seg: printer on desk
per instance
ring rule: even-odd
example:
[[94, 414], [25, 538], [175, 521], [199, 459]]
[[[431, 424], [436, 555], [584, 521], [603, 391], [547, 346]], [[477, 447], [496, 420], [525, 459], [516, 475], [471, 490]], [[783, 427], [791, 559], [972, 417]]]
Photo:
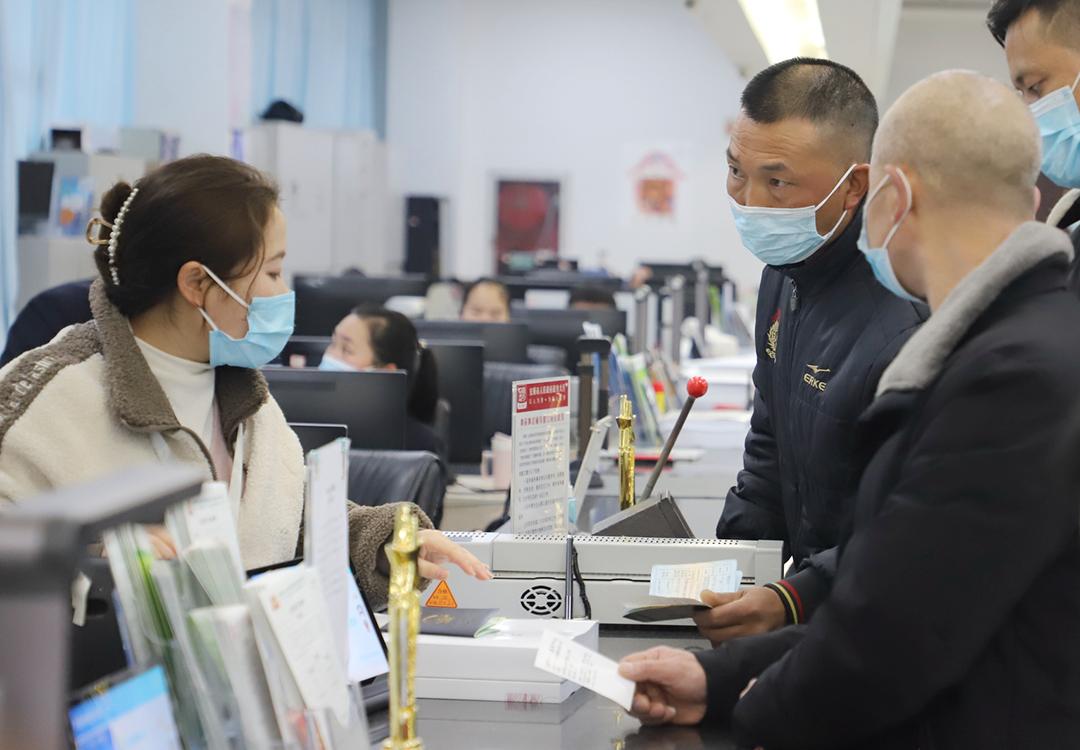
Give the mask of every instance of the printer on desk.
[[[574, 612], [583, 612], [582, 590], [591, 604], [591, 618], [603, 625], [641, 625], [623, 616], [629, 608], [648, 603], [652, 565], [698, 563], [734, 558], [743, 574], [742, 587], [759, 586], [782, 578], [782, 542], [769, 540], [755, 541], [704, 539], [674, 539], [575, 535], [580, 579], [574, 587]], [[447, 582], [459, 607], [497, 608], [499, 616], [514, 617], [563, 618], [566, 596], [566, 535], [537, 535], [483, 532], [447, 532], [449, 538], [469, 550], [491, 569], [495, 579], [481, 582], [453, 568]], [[670, 624], [690, 624], [687, 620]]]

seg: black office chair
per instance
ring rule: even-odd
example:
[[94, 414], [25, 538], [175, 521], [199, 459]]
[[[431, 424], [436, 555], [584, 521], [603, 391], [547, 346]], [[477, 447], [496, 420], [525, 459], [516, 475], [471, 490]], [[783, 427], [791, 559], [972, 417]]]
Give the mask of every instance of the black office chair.
[[448, 478], [446, 466], [440, 458], [433, 453], [418, 451], [382, 451], [352, 450], [350, 454], [348, 486], [348, 496], [354, 502], [361, 505], [374, 506], [403, 501], [413, 502], [422, 509], [438, 528], [441, 521]]
[[568, 371], [563, 367], [547, 364], [525, 364], [494, 362], [485, 362], [484, 367], [483, 401], [484, 439], [485, 444], [489, 443], [495, 432], [501, 432], [510, 436], [512, 428], [512, 401], [511, 386], [514, 381], [538, 378], [566, 376]]
[[68, 326], [89, 321], [92, 317], [89, 302], [90, 279], [65, 284], [42, 291], [30, 300], [16, 318], [7, 334], [6, 348], [0, 358], [0, 368], [27, 351], [47, 344], [62, 330]]

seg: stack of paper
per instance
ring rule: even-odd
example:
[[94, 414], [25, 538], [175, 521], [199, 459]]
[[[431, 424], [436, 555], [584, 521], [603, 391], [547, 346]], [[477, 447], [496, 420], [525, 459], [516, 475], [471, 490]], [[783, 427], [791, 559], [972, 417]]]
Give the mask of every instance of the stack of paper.
[[241, 587], [244, 577], [235, 522], [231, 504], [224, 483], [212, 482], [204, 484], [201, 496], [170, 509], [166, 517], [166, 525], [176, 544], [180, 559], [188, 565], [213, 604], [221, 606], [243, 603]]
[[281, 733], [285, 737], [302, 743], [310, 740], [307, 733], [315, 731], [321, 744], [328, 747], [331, 735], [330, 724], [331, 714], [342, 726], [349, 723], [349, 699], [344, 668], [336, 647], [317, 572], [305, 565], [273, 571], [250, 581], [245, 586], [260, 656]]
[[248, 607], [243, 604], [223, 607], [211, 607], [196, 609], [189, 614], [193, 638], [204, 657], [207, 678], [215, 685], [214, 692], [220, 695], [230, 695], [234, 698], [243, 736], [248, 747], [261, 748], [275, 747], [281, 743], [281, 737], [256, 642]]
[[545, 633], [554, 633], [595, 650], [598, 646], [598, 627], [597, 622], [577, 620], [504, 619], [487, 626], [474, 638], [420, 634], [417, 649], [416, 695], [420, 698], [441, 698], [519, 703], [561, 703], [578, 689], [577, 685], [564, 678], [558, 678], [534, 665], [536, 651]]

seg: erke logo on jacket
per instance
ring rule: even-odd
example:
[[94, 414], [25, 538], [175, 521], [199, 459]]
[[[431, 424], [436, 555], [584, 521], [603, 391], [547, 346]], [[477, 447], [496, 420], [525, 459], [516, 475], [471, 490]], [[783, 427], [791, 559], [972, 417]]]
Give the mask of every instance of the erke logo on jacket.
[[827, 368], [823, 368], [814, 364], [807, 364], [806, 366], [811, 372], [804, 373], [803, 381], [814, 389], [824, 392], [827, 386], [827, 382], [816, 377], [833, 371]]

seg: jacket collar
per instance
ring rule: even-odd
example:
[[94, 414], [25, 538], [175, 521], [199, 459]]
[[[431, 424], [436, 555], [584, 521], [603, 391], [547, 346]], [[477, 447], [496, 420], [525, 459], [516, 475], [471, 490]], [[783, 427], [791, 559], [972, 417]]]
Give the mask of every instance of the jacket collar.
[[[90, 296], [91, 311], [99, 333], [105, 366], [108, 402], [122, 423], [131, 429], [142, 432], [162, 432], [181, 428], [167, 397], [139, 349], [127, 318], [108, 300], [103, 283], [99, 278], [91, 285]], [[241, 422], [253, 415], [268, 398], [267, 383], [259, 371], [230, 367], [219, 367], [216, 371], [215, 395], [219, 408], [222, 430], [229, 444], [233, 443], [233, 436]]]
[[833, 280], [854, 263], [861, 260], [862, 254], [857, 245], [862, 225], [862, 205], [860, 205], [846, 228], [804, 262], [775, 268], [793, 280], [797, 286], [800, 295], [812, 294], [816, 291], [827, 287]]
[[1047, 217], [1046, 223], [1051, 226], [1066, 229], [1080, 220], [1080, 190], [1073, 189], [1066, 192], [1057, 202]]
[[1068, 236], [1057, 229], [1038, 222], [1026, 222], [1018, 227], [987, 259], [963, 279], [948, 295], [940, 307], [910, 338], [881, 376], [876, 393], [878, 397], [888, 392], [922, 390], [937, 377], [948, 357], [977, 320], [1006, 288], [1043, 262], [1055, 258], [1067, 263], [1074, 256]]

